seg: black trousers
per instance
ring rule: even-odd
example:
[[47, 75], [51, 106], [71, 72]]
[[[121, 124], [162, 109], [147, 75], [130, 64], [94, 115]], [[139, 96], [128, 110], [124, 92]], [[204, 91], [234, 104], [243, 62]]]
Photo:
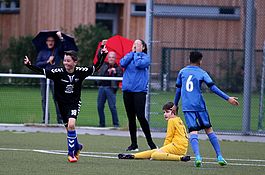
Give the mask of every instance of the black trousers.
[[131, 140], [131, 144], [133, 145], [137, 145], [137, 135], [136, 116], [137, 116], [139, 122], [144, 133], [149, 146], [151, 149], [155, 149], [157, 147], [156, 146], [153, 141], [151, 135], [149, 124], [145, 117], [145, 109], [146, 97], [146, 93], [144, 92], [123, 92], [123, 98], [126, 111], [129, 123], [129, 129]]

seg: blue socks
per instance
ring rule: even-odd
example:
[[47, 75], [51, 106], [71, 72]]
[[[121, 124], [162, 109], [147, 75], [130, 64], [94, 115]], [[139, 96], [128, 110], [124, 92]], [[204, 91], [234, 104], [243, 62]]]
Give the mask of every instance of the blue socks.
[[[219, 156], [223, 156], [221, 154], [221, 151], [218, 139], [217, 138], [217, 137], [214, 132], [208, 134], [208, 137], [216, 153], [217, 157]], [[190, 136], [190, 143], [194, 153], [196, 157], [199, 156], [200, 156], [199, 145], [198, 139], [198, 135], [197, 134], [193, 134], [191, 135]]]
[[67, 136], [68, 150], [68, 155], [72, 156], [73, 158], [75, 150], [77, 146], [80, 146], [76, 144], [78, 144], [76, 132], [74, 129], [73, 131], [69, 131], [67, 132], [68, 138]]
[[199, 156], [200, 156], [199, 146], [198, 135], [197, 134], [194, 134], [190, 135], [190, 143], [194, 153], [196, 157]]
[[219, 143], [217, 137], [214, 132], [211, 133], [210, 134], [209, 132], [208, 137], [216, 153], [217, 157], [220, 156], [221, 156], [221, 151]]

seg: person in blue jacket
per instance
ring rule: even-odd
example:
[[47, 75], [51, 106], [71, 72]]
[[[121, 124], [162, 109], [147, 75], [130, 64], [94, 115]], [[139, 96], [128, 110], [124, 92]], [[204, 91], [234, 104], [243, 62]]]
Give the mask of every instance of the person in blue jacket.
[[150, 58], [147, 52], [147, 48], [146, 44], [143, 40], [137, 39], [133, 45], [132, 51], [130, 52], [121, 59], [120, 62], [121, 67], [125, 69], [123, 77], [122, 85], [123, 97], [125, 107], [129, 123], [129, 129], [131, 140], [131, 144], [126, 151], [138, 151], [137, 137], [136, 116], [138, 120], [145, 135], [148, 144], [151, 150], [157, 148], [155, 144], [152, 139], [149, 124], [145, 117], [145, 111], [146, 95], [147, 93], [149, 76], [148, 73], [150, 62]]
[[[65, 48], [63, 46], [59, 48], [56, 44], [56, 40], [55, 37], [59, 36], [59, 38], [62, 42], [63, 43], [65, 42], [60, 31], [59, 31], [55, 34], [58, 36], [53, 36], [53, 35], [47, 37], [46, 42], [47, 47], [39, 51], [35, 65], [40, 68], [49, 69], [49, 70], [54, 68], [60, 65], [61, 60], [62, 60]], [[46, 83], [46, 79], [41, 78], [40, 80], [40, 84], [42, 100], [42, 105], [43, 117], [42, 123], [45, 123], [45, 116], [46, 96], [46, 88], [47, 84]], [[52, 80], [50, 82], [50, 88], [53, 96], [57, 117], [57, 123], [61, 124], [63, 123], [61, 115], [58, 106], [57, 102], [54, 98], [54, 84]], [[48, 123], [50, 120], [50, 114], [48, 111]], [[62, 44], [66, 47], [67, 47], [67, 44]]]

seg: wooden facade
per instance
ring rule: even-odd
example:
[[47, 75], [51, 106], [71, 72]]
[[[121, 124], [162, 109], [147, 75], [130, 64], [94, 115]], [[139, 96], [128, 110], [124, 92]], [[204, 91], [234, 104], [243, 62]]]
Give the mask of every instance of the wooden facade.
[[[47, 29], [62, 29], [71, 34], [74, 28], [81, 24], [95, 24], [96, 14], [96, 3], [112, 3], [121, 5], [121, 10], [119, 18], [119, 25], [118, 34], [133, 39], [145, 37], [145, 16], [135, 16], [131, 15], [131, 5], [137, 3], [145, 3], [145, 0], [44, 0], [20, 0], [20, 12], [17, 14], [0, 14], [0, 32], [2, 35], [2, 47], [6, 47], [11, 36], [17, 37], [30, 34], [35, 36], [40, 30]], [[240, 7], [240, 20], [225, 20], [203, 19], [183, 18], [169, 17], [169, 18], [157, 16], [154, 17], [153, 34], [154, 45], [153, 63], [159, 64], [162, 56], [161, 48], [165, 47], [180, 48], [224, 48], [243, 49], [244, 45], [245, 0], [155, 0], [154, 3], [164, 4], [187, 5], [210, 6], [217, 6]], [[255, 3], [257, 17], [256, 22], [256, 48], [261, 50], [265, 37], [265, 32], [264, 28], [265, 24], [265, 0], [256, 0]], [[158, 70], [160, 68], [154, 68]]]
[[[63, 29], [69, 33], [80, 24], [94, 24], [96, 15], [96, 3], [117, 3], [122, 5], [122, 11], [120, 17], [119, 34], [129, 38], [144, 38], [145, 32], [145, 17], [137, 16], [131, 16], [131, 3], [144, 3], [146, 0], [44, 0], [20, 0], [20, 12], [17, 14], [0, 14], [0, 31], [2, 35], [2, 42], [4, 47], [7, 46], [8, 39], [12, 36], [19, 36], [31, 34], [34, 35], [39, 31], [45, 29]], [[156, 0], [161, 4], [166, 3], [177, 4], [211, 6], [233, 6], [240, 7], [241, 12], [241, 16], [240, 20], [218, 20], [200, 19], [166, 18], [155, 17], [154, 22], [154, 36], [155, 40], [164, 41], [174, 41], [176, 47], [190, 47], [231, 48], [242, 48], [243, 41], [244, 23], [245, 19], [244, 14], [244, 0], [164, 0]], [[264, 31], [265, 22], [264, 13], [265, 2], [262, 0], [256, 0], [257, 16], [257, 36], [264, 36], [262, 37], [257, 37], [257, 47], [261, 48], [265, 36]]]

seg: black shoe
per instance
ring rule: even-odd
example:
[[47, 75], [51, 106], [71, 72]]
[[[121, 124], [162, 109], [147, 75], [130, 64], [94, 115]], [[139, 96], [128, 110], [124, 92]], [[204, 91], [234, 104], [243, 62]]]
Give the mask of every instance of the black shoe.
[[128, 151], [139, 151], [138, 146], [136, 145], [131, 145], [125, 150]]
[[157, 149], [158, 147], [153, 143], [149, 143], [151, 144], [148, 144], [151, 150], [153, 149]]
[[190, 161], [190, 156], [188, 155], [186, 156], [181, 157], [181, 161], [188, 162], [186, 161]]
[[101, 124], [99, 125], [97, 126], [99, 127], [104, 127], [106, 126]]
[[128, 154], [118, 154], [118, 158], [121, 159], [134, 159], [134, 155]]

